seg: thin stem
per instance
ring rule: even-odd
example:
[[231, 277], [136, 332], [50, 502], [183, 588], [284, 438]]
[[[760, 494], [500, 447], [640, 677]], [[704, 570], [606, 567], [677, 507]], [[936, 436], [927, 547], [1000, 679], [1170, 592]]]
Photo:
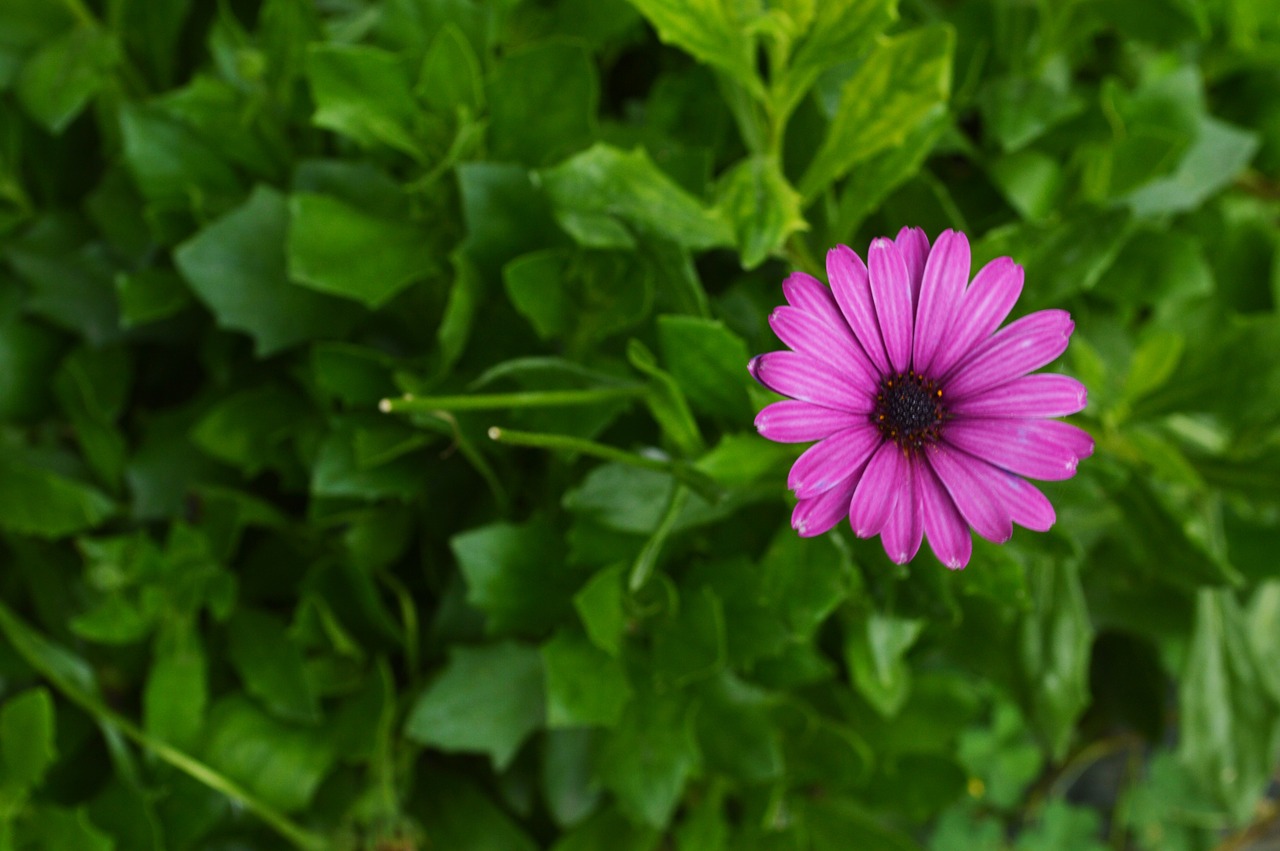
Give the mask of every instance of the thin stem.
[[632, 592], [639, 590], [648, 582], [656, 566], [658, 557], [688, 499], [689, 489], [678, 483], [672, 493], [669, 503], [659, 524], [647, 541], [634, 562], [629, 578], [629, 587]]
[[693, 467], [674, 460], [654, 458], [581, 438], [557, 434], [527, 432], [495, 427], [489, 429], [488, 435], [492, 440], [514, 445], [579, 453], [640, 468], [666, 473], [710, 501], [718, 501], [720, 494], [719, 488], [710, 477]]
[[497, 409], [591, 405], [623, 399], [639, 398], [647, 392], [646, 386], [635, 384], [585, 389], [535, 391], [489, 394], [477, 394], [419, 397], [409, 394], [397, 399], [388, 397], [379, 403], [379, 410], [385, 413], [484, 410]]
[[192, 778], [240, 803], [301, 851], [323, 851], [330, 846], [325, 838], [298, 825], [281, 812], [234, 781], [190, 755], [150, 735], [128, 719], [106, 706], [100, 699], [68, 677], [63, 665], [50, 663], [50, 656], [65, 657], [66, 663], [75, 658], [65, 650], [51, 643], [5, 607], [0, 604], [0, 628], [21, 656], [66, 698], [97, 719], [100, 724], [114, 728], [139, 745]]

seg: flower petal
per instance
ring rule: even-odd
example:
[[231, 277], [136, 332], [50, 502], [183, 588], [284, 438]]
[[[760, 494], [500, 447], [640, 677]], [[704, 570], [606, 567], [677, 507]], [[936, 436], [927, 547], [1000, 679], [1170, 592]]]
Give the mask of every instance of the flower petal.
[[815, 278], [805, 273], [798, 272], [791, 274], [782, 284], [784, 296], [790, 305], [822, 320], [836, 330], [845, 331], [849, 328], [841, 313], [830, 288]]
[[778, 338], [786, 345], [795, 351], [813, 356], [857, 377], [861, 383], [876, 385], [878, 376], [845, 323], [841, 319], [838, 330], [812, 313], [793, 307], [782, 306], [774, 309], [769, 318], [769, 323]]
[[981, 391], [957, 400], [954, 396], [949, 396], [947, 406], [950, 413], [981, 417], [1045, 418], [1069, 415], [1084, 409], [1087, 402], [1087, 390], [1078, 380], [1066, 375], [1046, 373], [1023, 376], [993, 388]]
[[839, 431], [815, 444], [801, 454], [790, 470], [787, 485], [799, 498], [810, 498], [828, 490], [852, 476], [860, 475], [868, 460], [883, 440], [877, 429], [865, 422], [861, 425]]
[[913, 310], [919, 301], [923, 273], [930, 248], [927, 236], [921, 227], [904, 227], [898, 233], [895, 242], [907, 266], [912, 287], [912, 298]]
[[924, 528], [930, 547], [939, 560], [949, 569], [962, 569], [968, 564], [972, 551], [972, 541], [967, 524], [949, 495], [928, 464], [918, 464], [917, 469], [917, 484], [920, 494]]
[[916, 320], [913, 344], [913, 364], [916, 371], [929, 375], [932, 361], [952, 322], [968, 281], [970, 266], [970, 247], [966, 235], [947, 230], [936, 241], [924, 269]]
[[984, 538], [999, 543], [1007, 541], [1012, 536], [1012, 520], [1003, 503], [980, 474], [987, 463], [940, 443], [929, 447], [926, 458], [967, 523]]
[[1059, 480], [1071, 478], [1075, 474], [1078, 461], [1091, 455], [1093, 450], [1093, 440], [1088, 434], [1075, 426], [1055, 420], [1013, 419], [954, 420], [944, 426], [943, 439], [949, 444], [1012, 473], [1040, 480]]
[[847, 514], [851, 497], [857, 484], [857, 479], [852, 477], [837, 486], [813, 498], [800, 500], [793, 510], [791, 525], [801, 537], [813, 537], [824, 533], [832, 528]]
[[983, 465], [981, 474], [1014, 522], [1033, 531], [1047, 531], [1055, 522], [1056, 514], [1047, 497], [1028, 481], [975, 458], [975, 463]]
[[827, 270], [832, 292], [843, 316], [870, 360], [882, 374], [889, 374], [889, 364], [876, 315], [876, 311], [870, 289], [868, 270], [856, 253], [846, 246], [839, 245], [829, 251], [827, 257]]
[[993, 260], [983, 267], [966, 290], [951, 324], [930, 365], [932, 373], [936, 376], [942, 376], [967, 355], [974, 346], [994, 332], [1007, 316], [1021, 293], [1023, 284], [1023, 269], [1010, 258], [1002, 257]]
[[861, 385], [856, 377], [841, 371], [833, 365], [803, 354], [785, 351], [757, 355], [749, 364], [750, 373], [765, 387], [783, 395], [825, 407], [860, 413], [868, 413], [874, 408], [874, 385]]
[[859, 537], [868, 538], [881, 532], [907, 475], [906, 467], [907, 463], [902, 449], [893, 441], [885, 441], [871, 458], [863, 472], [849, 507], [850, 526]]
[[767, 439], [781, 443], [799, 443], [820, 440], [829, 436], [840, 430], [866, 422], [866, 415], [828, 408], [801, 401], [787, 400], [766, 405], [756, 416], [755, 425], [759, 433]]
[[869, 251], [869, 281], [880, 329], [889, 361], [894, 371], [899, 373], [907, 371], [911, 365], [913, 326], [912, 293], [910, 273], [896, 245], [891, 239], [881, 237], [872, 241]]
[[913, 559], [920, 547], [923, 535], [923, 514], [917, 480], [920, 472], [916, 469], [920, 462], [908, 458], [907, 469], [908, 475], [904, 477], [904, 486], [900, 489], [881, 534], [881, 541], [887, 555], [894, 563], [903, 564]]
[[942, 381], [948, 398], [964, 398], [1005, 383], [1041, 367], [1057, 358], [1066, 350], [1074, 324], [1065, 310], [1043, 310], [1018, 319], [981, 344], [966, 358], [951, 370], [951, 374]]

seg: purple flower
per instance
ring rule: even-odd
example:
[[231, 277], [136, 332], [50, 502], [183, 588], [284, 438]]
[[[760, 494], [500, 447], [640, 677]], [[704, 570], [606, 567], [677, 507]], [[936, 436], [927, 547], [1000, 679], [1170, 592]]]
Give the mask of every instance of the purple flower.
[[799, 456], [787, 483], [798, 499], [791, 522], [802, 537], [823, 534], [846, 516], [858, 537], [880, 536], [888, 556], [899, 564], [913, 559], [926, 535], [935, 554], [948, 568], [964, 568], [973, 552], [969, 528], [993, 542], [1009, 540], [1013, 523], [1038, 531], [1048, 530], [1056, 518], [1048, 498], [1022, 477], [1054, 481], [1073, 477], [1079, 460], [1093, 454], [1093, 440], [1080, 428], [1052, 419], [1084, 409], [1087, 389], [1071, 376], [1031, 373], [1063, 354], [1074, 326], [1065, 310], [1044, 310], [1024, 317], [997, 331], [1021, 293], [1024, 269], [1006, 256], [991, 261], [969, 283], [970, 249], [965, 234], [946, 230], [931, 248], [920, 228], [904, 228], [895, 239], [879, 238], [871, 243], [866, 266], [852, 249], [839, 245], [827, 254], [830, 289], [808, 274], [794, 273], [782, 285], [788, 305], [776, 308], [769, 323], [788, 350], [753, 357], [748, 369], [762, 385], [790, 399], [765, 406], [754, 421], [761, 435], [778, 442], [817, 442]]

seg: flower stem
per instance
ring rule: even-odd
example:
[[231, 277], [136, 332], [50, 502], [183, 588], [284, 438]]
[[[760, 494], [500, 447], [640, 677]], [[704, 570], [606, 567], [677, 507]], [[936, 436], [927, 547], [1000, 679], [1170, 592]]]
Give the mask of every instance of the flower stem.
[[408, 394], [400, 398], [385, 398], [379, 404], [379, 410], [385, 413], [408, 413], [413, 412], [482, 410], [590, 405], [625, 399], [639, 398], [648, 391], [644, 385], [628, 384], [614, 387], [583, 389], [517, 392], [492, 394], [473, 394], [419, 397]]
[[579, 453], [640, 468], [666, 473], [710, 501], [717, 501], [720, 496], [719, 488], [710, 477], [693, 467], [678, 461], [647, 456], [581, 438], [565, 435], [519, 431], [496, 427], [489, 428], [489, 436], [492, 440], [514, 445]]

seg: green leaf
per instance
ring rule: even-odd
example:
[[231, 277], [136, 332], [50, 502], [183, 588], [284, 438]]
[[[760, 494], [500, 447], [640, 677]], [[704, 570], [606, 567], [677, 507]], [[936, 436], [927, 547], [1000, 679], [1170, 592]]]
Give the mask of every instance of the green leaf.
[[283, 626], [270, 616], [247, 608], [239, 608], [227, 624], [229, 642], [228, 655], [248, 693], [256, 698], [273, 714], [285, 720], [313, 723], [320, 720], [320, 709], [317, 696], [306, 674], [303, 653]]
[[702, 413], [722, 417], [732, 422], [743, 422], [752, 415], [746, 389], [749, 379], [745, 365], [749, 359], [745, 343], [721, 322], [688, 316], [666, 315], [658, 318], [658, 339], [663, 361], [695, 409]]
[[698, 764], [699, 756], [692, 730], [692, 714], [677, 692], [661, 694], [643, 693], [630, 703], [618, 726], [606, 734], [598, 756], [596, 770], [603, 784], [616, 796], [620, 809], [631, 819], [656, 828], [667, 826], [683, 792], [685, 783]]
[[1019, 836], [1014, 848], [1018, 851], [1105, 851], [1110, 847], [1097, 839], [1101, 829], [1100, 818], [1094, 810], [1073, 806], [1061, 800], [1052, 800], [1045, 807], [1038, 822]]
[[1144, 217], [1183, 212], [1200, 206], [1212, 195], [1227, 186], [1252, 160], [1259, 144], [1257, 135], [1205, 115], [1201, 120], [1193, 142], [1172, 175], [1151, 182], [1131, 193], [1125, 199], [1136, 216]]
[[63, 409], [75, 429], [77, 440], [91, 469], [113, 490], [119, 486], [126, 459], [125, 439], [115, 424], [126, 402], [132, 366], [122, 348], [114, 347], [96, 351], [86, 348], [78, 349], [66, 358], [54, 379], [54, 388]]
[[464, 163], [458, 167], [457, 174], [467, 235], [464, 245], [468, 256], [484, 275], [496, 278], [503, 264], [519, 255], [564, 243], [566, 238], [556, 225], [545, 194], [536, 189], [528, 170], [518, 165], [494, 163]]
[[653, 633], [653, 663], [657, 677], [665, 684], [681, 685], [715, 675], [723, 669], [727, 663], [726, 628], [723, 604], [712, 589], [704, 586], [690, 591], [682, 595], [678, 609], [671, 618]]
[[781, 79], [775, 87], [776, 107], [783, 115], [788, 115], [810, 89], [820, 73], [827, 68], [858, 56], [896, 17], [894, 0], [820, 0], [814, 3], [814, 16], [807, 29], [807, 34], [797, 47]]
[[357, 301], [371, 309], [379, 307], [414, 282], [433, 275], [440, 270], [425, 231], [414, 223], [372, 215], [340, 200], [321, 195], [295, 194], [289, 200], [290, 221], [287, 246], [289, 275], [295, 281], [318, 291]]
[[490, 113], [489, 134], [495, 159], [521, 162], [534, 168], [556, 162], [588, 145], [595, 134], [595, 119], [599, 94], [595, 66], [581, 46], [564, 43], [546, 43], [508, 54], [498, 65], [488, 87]]
[[957, 755], [971, 776], [980, 779], [983, 799], [991, 805], [999, 808], [1012, 809], [1023, 799], [1026, 788], [1041, 772], [1044, 766], [1043, 751], [1034, 741], [1015, 705], [1002, 700], [995, 704], [992, 718], [989, 727], [971, 726], [961, 733], [957, 746]]
[[567, 727], [591, 725], [614, 726], [631, 697], [632, 691], [621, 662], [576, 633], [562, 630], [542, 646], [541, 651], [546, 680], [547, 722], [548, 727]]
[[453, 279], [443, 316], [437, 329], [436, 336], [440, 351], [440, 373], [448, 372], [462, 355], [470, 337], [485, 294], [485, 287], [474, 265], [463, 252], [455, 251], [450, 258], [453, 274]]
[[753, 269], [770, 257], [780, 255], [787, 240], [793, 233], [807, 229], [808, 225], [801, 213], [801, 199], [773, 159], [754, 155], [742, 161], [723, 177], [718, 190], [717, 208], [733, 227], [744, 270]]
[[549, 198], [557, 221], [582, 246], [600, 248], [635, 248], [638, 235], [660, 236], [686, 248], [701, 249], [733, 244], [733, 231], [716, 210], [708, 208], [677, 185], [657, 167], [642, 148], [627, 152], [605, 144], [596, 145], [552, 168], [538, 172]]
[[[551, 847], [550, 851], [595, 851], [595, 849], [608, 848], [612, 851], [655, 851], [662, 837], [658, 831], [649, 827], [637, 826], [614, 809], [602, 809], [566, 833]], [[705, 846], [698, 846], [703, 851], [713, 851]]]
[[0, 453], [0, 527], [9, 532], [46, 538], [58, 538], [96, 527], [113, 514], [115, 507], [112, 501], [96, 489], [25, 459], [21, 454], [10, 449]]
[[308, 46], [305, 72], [317, 108], [312, 120], [316, 125], [345, 135], [368, 147], [388, 146], [420, 160], [426, 159], [417, 127], [420, 110], [411, 92], [409, 75], [403, 59], [394, 53], [370, 46], [319, 43]]
[[41, 849], [75, 849], [79, 851], [115, 851], [117, 845], [110, 836], [105, 833], [90, 819], [87, 811], [82, 807], [72, 809], [46, 805], [38, 808], [32, 813], [26, 838], [36, 843], [33, 847]]
[[1191, 589], [1208, 584], [1216, 585], [1235, 584], [1241, 580], [1238, 572], [1218, 555], [1208, 549], [1199, 536], [1191, 537], [1186, 519], [1168, 505], [1166, 499], [1135, 475], [1126, 486], [1113, 494], [1114, 502], [1124, 515], [1124, 528], [1145, 530], [1142, 542], [1122, 540], [1122, 544], [1132, 553], [1135, 562], [1144, 566], [1149, 575]]
[[1085, 106], [1084, 101], [1068, 89], [1065, 79], [1047, 74], [1041, 77], [1011, 76], [993, 79], [984, 86], [977, 99], [983, 122], [984, 133], [989, 133], [1004, 151], [1018, 151], [1041, 136], [1050, 128], [1081, 112]]
[[603, 792], [592, 766], [592, 754], [598, 734], [591, 728], [549, 729], [543, 737], [544, 744], [541, 777], [543, 793], [548, 808], [558, 825], [567, 826], [580, 822], [597, 808]]
[[573, 597], [574, 606], [591, 642], [612, 656], [616, 656], [620, 653], [627, 626], [628, 617], [624, 606], [625, 596], [623, 576], [625, 569], [624, 565], [616, 564], [597, 572]]
[[[449, 848], [459, 851], [538, 851], [542, 846], [528, 835], [507, 808], [492, 800], [490, 793], [482, 789], [473, 778], [437, 768], [424, 774], [417, 782], [421, 787], [421, 804], [414, 807], [416, 816], [420, 811], [423, 831], [429, 839], [407, 840], [411, 847]], [[387, 840], [393, 849], [398, 840]]]
[[224, 203], [239, 195], [242, 190], [241, 180], [221, 152], [183, 123], [156, 106], [126, 104], [120, 111], [119, 117], [125, 163], [134, 177], [138, 189], [147, 200], [178, 209], [221, 209]]
[[627, 346], [628, 359], [635, 368], [650, 378], [650, 391], [646, 398], [651, 413], [667, 437], [682, 455], [693, 457], [699, 455], [705, 447], [701, 433], [679, 384], [671, 375], [658, 367], [653, 355], [638, 339], [632, 339]]
[[246, 389], [223, 398], [204, 415], [191, 432], [193, 442], [212, 456], [241, 468], [247, 476], [255, 475], [276, 460], [283, 443], [296, 436], [300, 425], [313, 415], [313, 407], [296, 391], [281, 385], [265, 385], [256, 388]]
[[783, 756], [777, 728], [771, 715], [775, 701], [767, 693], [728, 674], [722, 674], [709, 682], [699, 693], [699, 706], [696, 718], [697, 740], [707, 768], [750, 783], [762, 783], [779, 778], [783, 771]]
[[468, 601], [486, 614], [488, 631], [493, 634], [545, 634], [570, 611], [571, 598], [580, 580], [577, 570], [566, 565], [558, 532], [545, 521], [532, 520], [524, 524], [495, 523], [455, 535], [449, 542], [466, 583]]
[[16, 89], [19, 100], [28, 113], [50, 132], [56, 135], [61, 134], [106, 83], [121, 54], [119, 46], [112, 34], [95, 26], [81, 26], [72, 29], [59, 38], [48, 41], [25, 63], [18, 77]]
[[262, 358], [316, 337], [343, 336], [358, 317], [345, 301], [310, 291], [291, 283], [287, 275], [285, 246], [288, 221], [286, 199], [274, 190], [260, 185], [244, 204], [204, 228], [196, 236], [179, 246], [174, 253], [175, 263], [200, 300], [213, 312], [220, 326], [246, 332], [254, 339], [256, 353]]
[[1020, 649], [1031, 721], [1045, 742], [1052, 759], [1060, 761], [1066, 755], [1079, 716], [1089, 704], [1089, 673], [1093, 628], [1076, 564], [1062, 559], [1044, 558], [1028, 566], [1027, 574], [1034, 607], [1022, 622]]
[[862, 695], [882, 716], [891, 717], [900, 710], [909, 693], [911, 674], [904, 657], [918, 637], [925, 624], [919, 620], [873, 612], [864, 621], [853, 623], [847, 631], [844, 648], [845, 656], [854, 683]]
[[33, 688], [11, 697], [0, 706], [0, 788], [7, 787], [16, 791], [24, 791], [38, 786], [56, 758], [54, 706], [51, 695], [45, 688]]
[[328, 734], [320, 730], [305, 730], [287, 725], [263, 713], [243, 696], [230, 696], [217, 703], [210, 713], [208, 731], [204, 743], [205, 758], [209, 764], [274, 806], [286, 812], [294, 812], [307, 807], [321, 782], [329, 772], [335, 758], [332, 742]]
[[763, 95], [763, 86], [756, 73], [755, 39], [751, 36], [749, 26], [758, 14], [749, 12], [750, 6], [733, 0], [629, 0], [653, 25], [662, 41], [676, 46], [703, 62], [723, 70], [757, 96]]
[[808, 202], [857, 163], [901, 142], [948, 96], [954, 37], [952, 29], [932, 26], [881, 41], [866, 57], [860, 67], [844, 84], [839, 105], [822, 145], [810, 163], [799, 185], [800, 194]]
[[432, 41], [423, 63], [416, 90], [420, 98], [431, 107], [452, 113], [460, 109], [467, 109], [473, 114], [478, 113], [484, 102], [480, 62], [465, 35], [455, 24], [450, 22], [442, 26]]
[[1229, 812], [1237, 825], [1247, 824], [1271, 774], [1274, 753], [1272, 732], [1279, 717], [1276, 704], [1268, 698], [1258, 666], [1271, 664], [1270, 656], [1256, 660], [1250, 648], [1245, 617], [1229, 590], [1205, 588], [1197, 593], [1195, 626], [1179, 688], [1179, 704], [1181, 711], [1179, 756], [1199, 780], [1202, 788]]
[[196, 747], [205, 721], [208, 698], [207, 661], [199, 636], [186, 621], [161, 631], [155, 644], [153, 661], [147, 677], [143, 695], [143, 718], [145, 731], [161, 740], [183, 748]]
[[166, 319], [178, 313], [191, 303], [191, 296], [180, 276], [170, 269], [146, 269], [136, 272], [118, 274], [115, 279], [116, 299], [119, 305], [121, 325], [127, 329]]
[[405, 735], [418, 742], [448, 751], [487, 753], [498, 771], [508, 766], [525, 738], [543, 724], [545, 704], [542, 661], [538, 651], [511, 641], [477, 647], [455, 646], [442, 673], [416, 701], [406, 720]]

